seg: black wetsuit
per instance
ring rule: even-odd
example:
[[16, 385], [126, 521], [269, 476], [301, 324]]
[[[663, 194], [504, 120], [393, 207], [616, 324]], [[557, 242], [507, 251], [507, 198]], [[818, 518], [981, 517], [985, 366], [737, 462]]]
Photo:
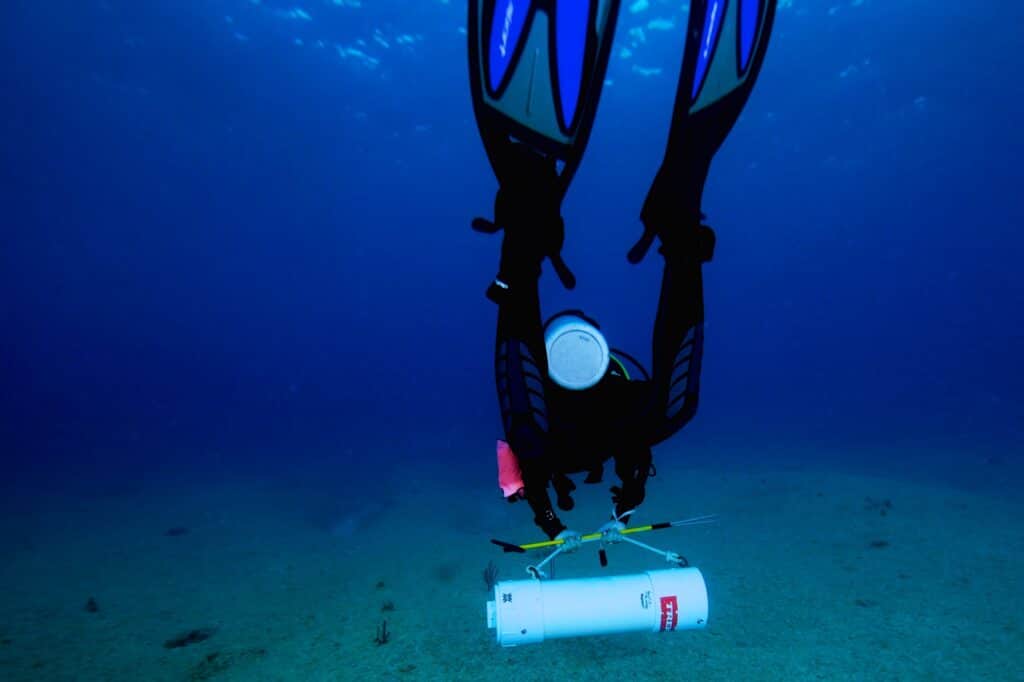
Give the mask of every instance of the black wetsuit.
[[[726, 28], [722, 3], [705, 0], [692, 1], [665, 155], [639, 212], [644, 234], [628, 253], [629, 262], [638, 263], [657, 238], [665, 263], [653, 339], [651, 380], [630, 385], [608, 376], [599, 388], [570, 395], [561, 393], [548, 378], [537, 285], [543, 259], [549, 259], [562, 283], [571, 289], [575, 280], [559, 254], [565, 237], [560, 206], [586, 147], [603, 84], [620, 2], [585, 2], [588, 39], [575, 46], [558, 38], [556, 3], [528, 3], [519, 20], [531, 29], [510, 29], [511, 4], [504, 25], [495, 20], [495, 2], [480, 0], [469, 3], [468, 40], [471, 92], [480, 135], [499, 184], [493, 221], [474, 219], [474, 229], [490, 234], [504, 230], [499, 271], [487, 294], [499, 306], [496, 348], [497, 388], [506, 439], [519, 459], [524, 476], [525, 492], [538, 524], [552, 537], [564, 528], [554, 512], [546, 490], [552, 481], [564, 487], [565, 471], [593, 471], [610, 455], [623, 482], [615, 503], [621, 512], [642, 501], [652, 446], [674, 434], [694, 416], [698, 401], [704, 330], [702, 264], [712, 258], [715, 233], [702, 223], [701, 202], [712, 159], [739, 117], [760, 71], [774, 22], [776, 2], [747, 3], [729, 15], [739, 22], [739, 29]], [[558, 74], [563, 58], [576, 48], [573, 71], [582, 79], [565, 81], [571, 89], [562, 92]], [[563, 121], [558, 104], [568, 91], [577, 93], [579, 106]], [[531, 23], [539, 11], [549, 15], [542, 25]], [[541, 92], [545, 81], [556, 87], [548, 94]], [[552, 51], [543, 52], [544, 29]], [[535, 78], [546, 67], [551, 75], [548, 79]], [[537, 104], [552, 102], [552, 112]]]
[[610, 372], [597, 386], [585, 391], [565, 391], [548, 379], [538, 288], [541, 261], [561, 247], [563, 229], [553, 161], [519, 148], [519, 170], [499, 191], [495, 207], [496, 222], [505, 230], [499, 274], [487, 293], [499, 306], [496, 345], [496, 382], [506, 438], [518, 458], [523, 474], [525, 496], [535, 514], [535, 522], [552, 538], [565, 528], [553, 510], [547, 487], [553, 481], [562, 508], [569, 506], [566, 473], [595, 472], [611, 457], [622, 485], [613, 489], [617, 514], [634, 508], [644, 500], [645, 484], [652, 467], [651, 447], [679, 430], [693, 417], [697, 407], [704, 321], [701, 263], [710, 259], [714, 244], [714, 233], [700, 222], [699, 214], [660, 233], [665, 264], [653, 339], [653, 371], [650, 381], [629, 381]]

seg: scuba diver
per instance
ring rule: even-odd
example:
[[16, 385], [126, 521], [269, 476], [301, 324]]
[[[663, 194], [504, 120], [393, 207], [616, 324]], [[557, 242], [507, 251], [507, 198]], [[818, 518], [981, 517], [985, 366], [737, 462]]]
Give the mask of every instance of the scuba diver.
[[503, 233], [498, 272], [486, 294], [498, 307], [495, 359], [496, 383], [505, 439], [498, 442], [499, 481], [507, 500], [526, 499], [538, 525], [550, 539], [562, 539], [569, 549], [579, 545], [579, 534], [566, 528], [555, 512], [547, 489], [552, 485], [561, 511], [573, 508], [571, 474], [586, 472], [588, 484], [602, 481], [604, 463], [611, 459], [621, 484], [613, 487], [614, 518], [601, 530], [624, 527], [629, 515], [644, 501], [647, 478], [655, 473], [651, 448], [676, 433], [692, 419], [697, 408], [704, 339], [703, 264], [712, 259], [716, 234], [705, 224], [700, 202], [711, 162], [744, 107], [764, 59], [775, 15], [775, 0], [691, 0], [681, 69], [664, 157], [640, 211], [644, 234], [628, 253], [629, 262], [639, 263], [657, 238], [664, 268], [653, 334], [653, 366], [650, 374], [630, 355], [609, 347], [596, 322], [579, 311], [564, 311], [542, 324], [538, 285], [543, 260], [548, 259], [565, 288], [575, 287], [575, 278], [560, 256], [565, 234], [560, 206], [581, 160], [597, 110], [619, 10], [620, 0], [469, 0], [468, 35], [470, 76], [475, 118], [498, 185], [493, 220], [475, 218], [472, 228], [486, 234]]

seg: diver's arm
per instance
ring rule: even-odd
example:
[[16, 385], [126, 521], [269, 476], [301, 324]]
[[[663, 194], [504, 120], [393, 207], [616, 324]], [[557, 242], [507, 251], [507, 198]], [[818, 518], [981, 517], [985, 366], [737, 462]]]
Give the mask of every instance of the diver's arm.
[[615, 472], [622, 483], [621, 487], [612, 488], [616, 519], [623, 518], [623, 514], [637, 508], [645, 499], [646, 482], [652, 472], [652, 454], [649, 446], [641, 446], [621, 451], [615, 456]]
[[566, 530], [566, 526], [562, 523], [553, 510], [547, 490], [547, 480], [538, 480], [536, 485], [531, 484], [529, 475], [524, 466], [523, 471], [526, 486], [524, 490], [527, 501], [534, 513], [534, 522], [550, 539], [554, 539], [561, 531]]
[[704, 336], [704, 313], [702, 263], [711, 259], [715, 238], [712, 229], [696, 221], [696, 225], [662, 236], [662, 246], [659, 250], [665, 259], [658, 309], [654, 326], [651, 422], [649, 429], [651, 445], [663, 441], [684, 427], [694, 416], [698, 403]]

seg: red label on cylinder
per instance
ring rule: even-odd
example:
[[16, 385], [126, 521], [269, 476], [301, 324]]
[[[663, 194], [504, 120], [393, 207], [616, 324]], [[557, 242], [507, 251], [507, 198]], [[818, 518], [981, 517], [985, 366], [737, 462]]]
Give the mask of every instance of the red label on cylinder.
[[678, 619], [678, 602], [676, 596], [665, 596], [660, 599], [661, 614], [660, 631], [675, 630]]

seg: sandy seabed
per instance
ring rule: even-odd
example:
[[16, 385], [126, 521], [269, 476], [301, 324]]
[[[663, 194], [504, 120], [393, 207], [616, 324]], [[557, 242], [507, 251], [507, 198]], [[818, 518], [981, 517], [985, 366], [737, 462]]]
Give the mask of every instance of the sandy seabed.
[[[2, 520], [0, 671], [1, 680], [494, 680], [1024, 680], [1024, 499], [901, 476], [876, 476], [805, 465], [706, 464], [699, 467], [661, 467], [635, 523], [651, 523], [707, 513], [719, 514], [718, 524], [650, 533], [644, 541], [682, 553], [703, 572], [709, 589], [710, 617], [706, 630], [566, 639], [502, 649], [486, 626], [483, 568], [493, 560], [505, 579], [519, 579], [536, 556], [504, 555], [487, 541], [494, 536], [519, 543], [540, 539], [525, 505], [505, 505], [494, 490], [447, 481], [437, 472], [419, 474], [417, 491], [391, 497], [368, 482], [361, 491], [334, 495], [330, 486], [247, 480], [36, 500], [30, 508], [6, 511]], [[661, 568], [658, 557], [622, 544], [609, 550], [610, 565], [602, 570], [592, 548], [556, 560], [556, 579]], [[603, 523], [608, 513], [607, 485], [579, 487], [576, 510], [562, 518], [584, 533]], [[165, 643], [194, 630], [209, 635], [204, 640], [171, 649]], [[391, 638], [383, 647], [373, 641], [384, 618]]]

